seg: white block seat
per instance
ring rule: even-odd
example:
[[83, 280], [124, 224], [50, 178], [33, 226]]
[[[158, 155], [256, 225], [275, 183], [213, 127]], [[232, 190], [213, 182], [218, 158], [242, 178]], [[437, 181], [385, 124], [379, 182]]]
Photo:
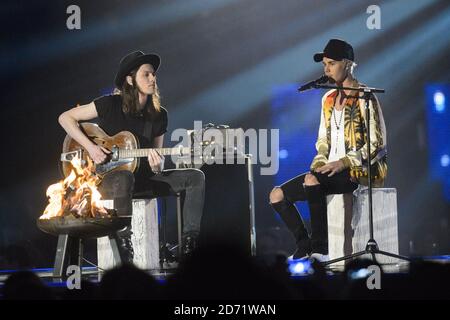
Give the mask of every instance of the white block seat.
[[[336, 259], [349, 254], [364, 251], [370, 236], [369, 223], [368, 196], [368, 187], [360, 187], [352, 193], [333, 195], [327, 195], [328, 240], [329, 256], [330, 260]], [[398, 238], [397, 205], [396, 188], [373, 188], [372, 192], [374, 238], [377, 243], [380, 250], [395, 254], [398, 254]], [[397, 263], [399, 259], [379, 254], [375, 257], [380, 264], [388, 264]], [[344, 265], [346, 261], [340, 261], [332, 265]]]
[[[160, 241], [164, 247], [166, 245], [165, 234], [167, 212], [166, 197], [158, 197], [163, 201], [161, 217], [161, 222], [159, 218], [157, 197], [151, 190], [133, 194], [131, 222], [132, 232], [131, 238], [134, 254], [133, 263], [138, 267], [145, 270], [151, 270], [163, 268], [163, 261], [160, 256]], [[120, 264], [120, 259], [116, 259], [115, 257], [108, 237], [97, 238], [97, 248], [98, 264], [99, 268], [106, 270], [111, 269]], [[181, 226], [180, 215], [180, 197], [177, 193], [177, 213], [179, 241], [180, 241]], [[104, 207], [113, 208], [113, 200], [103, 200]]]

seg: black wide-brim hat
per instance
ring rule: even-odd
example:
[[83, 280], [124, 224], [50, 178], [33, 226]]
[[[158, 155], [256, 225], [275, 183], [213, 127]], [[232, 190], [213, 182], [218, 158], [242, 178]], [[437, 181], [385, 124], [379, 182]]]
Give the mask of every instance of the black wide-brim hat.
[[115, 77], [114, 83], [117, 88], [121, 89], [127, 75], [133, 70], [137, 68], [143, 64], [151, 64], [156, 72], [160, 65], [161, 60], [158, 54], [145, 54], [141, 51], [136, 51], [128, 54], [122, 58], [120, 62], [118, 71]]
[[344, 59], [347, 59], [351, 61], [355, 61], [353, 48], [350, 44], [343, 40], [339, 39], [331, 39], [325, 47], [323, 52], [316, 53], [313, 58], [315, 62], [321, 62], [325, 56], [326, 57], [335, 60], [340, 61]]

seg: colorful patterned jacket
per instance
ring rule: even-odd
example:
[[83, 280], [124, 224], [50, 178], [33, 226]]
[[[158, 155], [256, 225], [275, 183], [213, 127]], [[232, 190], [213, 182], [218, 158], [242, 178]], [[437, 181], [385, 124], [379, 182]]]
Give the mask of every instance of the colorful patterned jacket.
[[[344, 131], [346, 155], [342, 158], [345, 168], [349, 168], [352, 179], [360, 184], [367, 185], [368, 180], [367, 175], [367, 146], [365, 132], [365, 103], [363, 98], [358, 99], [356, 95], [346, 99], [344, 115]], [[373, 94], [373, 99], [371, 99], [369, 104], [370, 114], [370, 125], [372, 164], [373, 187], [382, 187], [387, 174], [386, 151], [386, 130], [383, 116], [378, 99]], [[330, 90], [322, 97], [322, 108], [320, 126], [316, 146], [317, 154], [314, 158], [309, 169], [313, 170], [327, 163], [330, 149], [331, 133], [331, 117], [337, 95], [337, 90]]]

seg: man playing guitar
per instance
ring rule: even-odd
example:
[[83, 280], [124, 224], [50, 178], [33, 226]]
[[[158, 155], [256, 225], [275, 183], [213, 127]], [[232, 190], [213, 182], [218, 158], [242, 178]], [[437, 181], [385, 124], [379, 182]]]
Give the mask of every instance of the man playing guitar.
[[[161, 106], [159, 92], [156, 81], [156, 72], [160, 64], [160, 57], [155, 54], [147, 54], [137, 51], [129, 54], [122, 58], [114, 82], [116, 88], [114, 94], [100, 97], [88, 104], [79, 106], [66, 111], [59, 116], [59, 122], [70, 137], [80, 144], [96, 164], [104, 163], [111, 156], [111, 150], [97, 144], [80, 129], [79, 122], [98, 118], [98, 124], [108, 135], [112, 136], [122, 131], [128, 131], [138, 138], [140, 148], [161, 148], [163, 144], [164, 134], [167, 130], [168, 116], [167, 110]], [[164, 157], [154, 150], [148, 150], [148, 162], [142, 160], [138, 170], [134, 173], [128, 170], [114, 170], [104, 175], [100, 188], [101, 195], [107, 199], [114, 199], [114, 207], [119, 215], [131, 215], [131, 202], [133, 194], [151, 190], [152, 194], [158, 196], [181, 193], [182, 197], [183, 227], [183, 253], [188, 256], [196, 246], [199, 232], [204, 200], [204, 175], [202, 171], [195, 169], [183, 169], [163, 170]], [[131, 225], [125, 230], [119, 233], [121, 251], [126, 261], [132, 262], [133, 256], [133, 251], [131, 243]]]

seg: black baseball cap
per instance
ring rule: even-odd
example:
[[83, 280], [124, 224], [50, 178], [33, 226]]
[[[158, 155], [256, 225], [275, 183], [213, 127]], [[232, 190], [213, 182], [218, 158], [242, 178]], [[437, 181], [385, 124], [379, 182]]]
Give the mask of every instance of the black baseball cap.
[[326, 57], [335, 60], [340, 61], [344, 59], [347, 59], [354, 62], [354, 53], [353, 48], [350, 44], [343, 40], [339, 39], [331, 39], [327, 44], [322, 52], [316, 53], [313, 57], [315, 62], [321, 62], [325, 56]]

